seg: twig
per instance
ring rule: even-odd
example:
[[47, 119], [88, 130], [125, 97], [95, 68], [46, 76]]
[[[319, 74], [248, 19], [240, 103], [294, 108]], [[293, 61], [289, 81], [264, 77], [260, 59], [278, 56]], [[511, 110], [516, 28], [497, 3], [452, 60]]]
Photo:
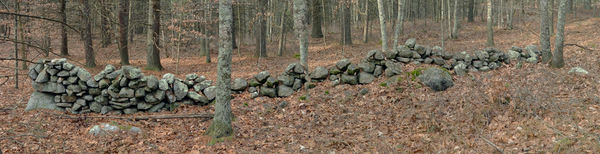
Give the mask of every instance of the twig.
[[73, 116], [61, 114], [54, 114], [60, 118], [65, 119], [77, 119], [96, 118], [117, 119], [131, 120], [134, 121], [142, 120], [159, 119], [173, 119], [194, 118], [203, 118], [208, 120], [209, 119], [213, 117], [213, 114], [205, 113], [203, 114], [182, 114], [178, 115], [176, 114], [158, 115], [138, 116], [131, 117], [113, 116]]
[[498, 151], [503, 154], [504, 154], [504, 151], [501, 149], [496, 145], [487, 139], [482, 136], [479, 137], [481, 138], [486, 142], [493, 147]]
[[61, 21], [60, 21], [53, 19], [48, 18], [39, 16], [35, 16], [23, 14], [14, 13], [10, 12], [0, 12], [0, 14], [16, 16], [23, 17], [39, 19], [44, 20], [50, 21], [62, 24], [73, 30], [78, 33], [80, 33], [79, 30], [78, 30], [70, 25]]
[[25, 62], [36, 64], [40, 64], [40, 63], [32, 61], [25, 59], [10, 58], [1, 58], [0, 56], [0, 61], [4, 61], [13, 60]]
[[583, 49], [589, 51], [596, 51], [594, 50], [581, 45], [573, 43], [569, 43], [571, 44], [565, 44], [565, 46], [575, 46]]

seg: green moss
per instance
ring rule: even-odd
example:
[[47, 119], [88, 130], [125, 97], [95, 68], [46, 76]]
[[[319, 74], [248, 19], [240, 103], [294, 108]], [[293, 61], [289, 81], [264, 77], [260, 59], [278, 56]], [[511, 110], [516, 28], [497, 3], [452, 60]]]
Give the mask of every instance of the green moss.
[[561, 153], [561, 151], [563, 151], [574, 144], [576, 142], [568, 137], [564, 137], [556, 142], [553, 148], [553, 153]]
[[114, 121], [110, 122], [110, 125], [117, 126], [120, 130], [127, 131], [131, 129], [132, 127], [133, 126], [123, 125], [122, 125]]
[[243, 105], [246, 107], [249, 106], [247, 102], [246, 101]]
[[233, 129], [231, 124], [221, 120], [213, 120], [211, 124], [205, 133], [205, 135], [211, 136], [212, 137], [210, 143], [209, 141], [209, 145], [213, 145], [216, 143], [224, 141], [228, 138], [233, 136]]
[[303, 101], [307, 99], [307, 97], [305, 96], [300, 96], [299, 99]]
[[299, 55], [298, 53], [294, 55], [294, 58], [299, 59], [300, 59], [300, 53]]
[[329, 95], [330, 94], [328, 90], [326, 90], [325, 93], [327, 95]]
[[381, 85], [379, 86], [383, 87], [387, 87], [387, 83], [385, 82], [383, 82], [379, 84]]
[[417, 77], [421, 75], [423, 70], [425, 69], [423, 68], [415, 68], [417, 69], [412, 70], [414, 71], [408, 72], [407, 77], [408, 75], [411, 79], [411, 81], [417, 80], [416, 79]]

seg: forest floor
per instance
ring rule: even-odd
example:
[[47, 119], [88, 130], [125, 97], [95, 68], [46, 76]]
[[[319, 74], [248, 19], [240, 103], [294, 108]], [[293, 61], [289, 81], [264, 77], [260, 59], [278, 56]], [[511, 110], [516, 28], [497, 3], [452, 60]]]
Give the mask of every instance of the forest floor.
[[[32, 90], [30, 80], [24, 74], [20, 78], [21, 89], [13, 89], [14, 82], [12, 78], [0, 89], [0, 149], [5, 153], [66, 153], [99, 152], [113, 153], [127, 151], [138, 153], [177, 153], [188, 152], [192, 153], [235, 152], [239, 153], [272, 152], [290, 153], [309, 152], [314, 153], [337, 152], [345, 153], [365, 151], [376, 152], [429, 153], [488, 153], [497, 152], [497, 148], [507, 153], [559, 152], [574, 153], [592, 153], [600, 151], [600, 79], [598, 66], [600, 39], [600, 18], [571, 17], [566, 26], [566, 43], [576, 43], [597, 50], [588, 51], [572, 46], [565, 47], [565, 68], [554, 69], [542, 64], [523, 64], [521, 69], [512, 64], [493, 71], [472, 73], [466, 76], [453, 76], [455, 85], [444, 92], [434, 92], [415, 81], [405, 80], [386, 85], [379, 84], [387, 80], [381, 77], [371, 84], [354, 86], [342, 85], [333, 87], [329, 81], [317, 83], [317, 87], [309, 91], [310, 97], [305, 100], [299, 99], [305, 92], [298, 92], [287, 98], [261, 98], [251, 99], [248, 93], [236, 94], [231, 102], [235, 120], [233, 124], [236, 135], [222, 142], [209, 146], [210, 138], [203, 135], [211, 120], [185, 119], [134, 121], [111, 119], [62, 119], [57, 116], [61, 112], [44, 110], [23, 112]], [[338, 34], [328, 33], [327, 45], [323, 44], [321, 39], [310, 39], [309, 59], [310, 67], [334, 65], [336, 61], [346, 57], [357, 63], [367, 51], [380, 48], [377, 41], [362, 44], [362, 36], [354, 35], [354, 45], [346, 46], [343, 53], [337, 39]], [[276, 46], [274, 41], [269, 48], [269, 58], [252, 58], [253, 47], [243, 44], [233, 57], [233, 77], [249, 77], [265, 69], [277, 75], [290, 63], [299, 61], [294, 57], [295, 41], [289, 41], [287, 53], [282, 57], [275, 56]], [[495, 29], [496, 48], [506, 50], [513, 46], [538, 45], [538, 20], [532, 17], [519, 19], [514, 30]], [[454, 52], [478, 50], [485, 47], [485, 22], [464, 23], [459, 39], [446, 41], [446, 50]], [[181, 78], [187, 73], [197, 73], [215, 80], [217, 50], [213, 50], [213, 63], [207, 63], [193, 51], [183, 52], [177, 76]], [[431, 46], [439, 44], [439, 23], [431, 22], [414, 24], [408, 21], [401, 43], [408, 38], [417, 38], [418, 43]], [[139, 127], [144, 131], [140, 135], [124, 134], [95, 137], [88, 134], [89, 128], [94, 125], [112, 122]], [[96, 50], [98, 67], [88, 70], [96, 74], [107, 64], [120, 65], [116, 45]], [[177, 114], [212, 113], [214, 108], [210, 106], [182, 106], [171, 112], [152, 113], [152, 115]], [[131, 50], [131, 61], [134, 66], [141, 67], [145, 64], [145, 48], [140, 38]], [[83, 62], [83, 53], [80, 42], [73, 35], [70, 60]], [[175, 73], [176, 58], [162, 58], [165, 71], [143, 73], [161, 76], [165, 73]], [[11, 43], [0, 43], [2, 57], [12, 57]], [[573, 67], [581, 67], [589, 71], [589, 75], [574, 75], [566, 73]], [[402, 69], [407, 72], [426, 65], [408, 64]], [[14, 74], [12, 69], [2, 67], [2, 75]], [[370, 39], [378, 40], [378, 31], [373, 30]], [[362, 87], [370, 90], [366, 95], [357, 94]], [[278, 103], [288, 101], [287, 107], [279, 108]], [[0, 65], [10, 67], [14, 63], [3, 61]], [[138, 113], [132, 116], [148, 115], [150, 113]]]

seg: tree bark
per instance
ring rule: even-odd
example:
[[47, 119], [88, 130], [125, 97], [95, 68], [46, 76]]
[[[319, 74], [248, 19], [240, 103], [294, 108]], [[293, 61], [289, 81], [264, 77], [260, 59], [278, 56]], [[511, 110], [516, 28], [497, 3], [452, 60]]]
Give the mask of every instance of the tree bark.
[[212, 139], [225, 137], [233, 135], [233, 130], [232, 125], [233, 115], [230, 102], [232, 97], [230, 87], [231, 77], [232, 45], [232, 23], [232, 4], [231, 0], [219, 0], [219, 49], [217, 73], [217, 85], [215, 109], [215, 113], [211, 124], [206, 132], [207, 136], [208, 135], [214, 138]]
[[343, 13], [342, 14], [342, 21], [343, 19], [342, 26], [342, 44], [345, 45], [350, 45], [352, 44], [351, 29], [351, 20], [350, 3], [348, 2], [343, 2], [342, 8], [341, 8]]
[[83, 29], [82, 27], [81, 35], [84, 45], [85, 51], [86, 67], [92, 68], [96, 66], [92, 40], [90, 10], [90, 2], [86, 0], [82, 0], [83, 5], [82, 9], [83, 15], [82, 13], [81, 18]]
[[322, 17], [323, 17], [321, 8], [323, 7], [321, 3], [321, 0], [311, 0], [313, 5], [312, 10], [312, 26], [311, 37], [314, 38], [321, 38], [323, 37], [322, 26]]
[[[303, 67], [304, 67], [305, 73], [305, 74], [308, 74], [309, 70], [308, 59], [308, 34], [307, 25], [308, 19], [306, 15], [305, 15], [308, 10], [307, 6], [308, 0], [294, 0], [293, 2], [294, 16], [294, 28], [298, 37], [299, 42], [300, 62]], [[309, 86], [305, 86], [306, 93], [306, 97], [310, 97], [308, 92]], [[308, 85], [310, 82], [310, 77], [307, 75], [305, 77]]]
[[540, 10], [539, 10], [541, 20], [540, 25], [541, 32], [540, 33], [540, 42], [542, 55], [542, 59], [541, 61], [546, 64], [551, 60], [552, 56], [550, 44], [550, 25], [548, 11], [549, 13], [548, 6], [548, 0], [540, 0], [539, 3]]
[[457, 12], [458, 8], [458, 0], [454, 0], [455, 3], [454, 4], [453, 16], [454, 16], [452, 32], [451, 33], [451, 38], [456, 39], [458, 38], [459, 25], [458, 21], [459, 22], [460, 17], [459, 17]]
[[287, 2], [283, 1], [284, 8], [282, 9], [280, 21], [280, 27], [279, 25], [280, 31], [279, 45], [278, 50], [278, 56], [282, 56], [285, 46], [285, 35], [286, 31], [285, 24], [285, 15], [288, 9], [288, 6]]
[[387, 36], [386, 27], [385, 12], [384, 7], [383, 0], [377, 0], [378, 6], [379, 17], [380, 23], [381, 40], [382, 46], [382, 51], [385, 52], [387, 51]]
[[369, 20], [369, 0], [364, 0], [365, 2], [364, 6], [365, 5], [364, 19], [363, 23], [364, 21], [363, 34], [363, 43], [367, 43], [368, 41], [368, 36]]
[[564, 35], [565, 18], [567, 10], [567, 1], [571, 1], [569, 0], [560, 0], [557, 23], [556, 28], [555, 48], [551, 63], [551, 67], [558, 68], [562, 68], [564, 65], [563, 53], [564, 41], [565, 40]]
[[474, 22], [474, 14], [475, 16], [474, 9], [475, 11], [474, 7], [475, 8], [474, 6], [475, 0], [469, 0], [468, 7], [469, 8], [468, 11], [468, 22]]
[[592, 4], [591, 0], [584, 0], [584, 8], [588, 10], [591, 10], [592, 8], [591, 4], [592, 6]]
[[404, 13], [403, 15], [404, 10], [403, 7], [404, 3], [403, 1], [405, 0], [398, 0], [398, 9], [396, 17], [397, 17], [396, 22], [394, 36], [394, 42], [392, 45], [393, 50], [397, 50], [397, 48], [399, 40], [399, 34], [402, 33], [403, 27]]
[[101, 25], [100, 23], [101, 31], [101, 45], [103, 48], [109, 46], [112, 42], [112, 36], [110, 25], [111, 25], [110, 18], [110, 8], [106, 7], [108, 0], [100, 0], [98, 4], [101, 6], [99, 7], [100, 11]]
[[160, 62], [159, 40], [160, 32], [160, 0], [149, 0], [148, 14], [147, 43], [147, 63], [146, 70], [162, 70], [163, 68]]
[[255, 32], [256, 40], [256, 45], [255, 56], [258, 57], [267, 57], [266, 42], [266, 21], [265, 17], [266, 13], [265, 8], [267, 5], [267, 0], [258, 0], [258, 1], [260, 5], [257, 5], [258, 9], [258, 21], [256, 26], [254, 27], [256, 28]]
[[487, 0], [487, 34], [487, 46], [489, 47], [493, 47], [495, 46], [494, 42], [493, 33], [493, 29], [492, 12], [492, 0]]
[[[67, 56], [69, 55], [68, 50], [68, 42], [67, 27], [63, 24], [61, 24], [60, 32], [61, 34], [61, 50], [60, 54], [63, 56]], [[63, 23], [67, 23], [66, 6], [67, 1], [65, 0], [60, 0], [60, 4], [59, 15], [60, 18]]]
[[119, 22], [119, 50], [121, 62], [122, 65], [129, 65], [128, 42], [129, 22], [129, 9], [130, 1], [128, 0], [123, 0], [119, 1], [119, 16], [118, 14]]

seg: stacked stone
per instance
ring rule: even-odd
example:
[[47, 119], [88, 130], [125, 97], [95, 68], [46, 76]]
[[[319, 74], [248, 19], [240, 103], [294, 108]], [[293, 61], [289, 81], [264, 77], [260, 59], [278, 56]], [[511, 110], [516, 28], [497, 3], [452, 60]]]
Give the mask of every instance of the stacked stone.
[[533, 45], [529, 45], [524, 49], [514, 46], [507, 52], [508, 59], [512, 60], [525, 61], [529, 63], [538, 63], [541, 55], [541, 51], [537, 49], [537, 47]]
[[58, 108], [70, 111], [74, 113], [83, 112], [89, 112], [90, 110], [88, 104], [93, 101], [93, 97], [89, 90], [94, 88], [86, 83], [91, 80], [91, 74], [85, 70], [67, 62], [64, 58], [61, 59], [55, 59], [50, 61], [44, 60], [40, 60], [38, 64], [32, 65], [28, 74], [33, 81], [32, 85], [36, 92], [51, 94], [55, 97], [53, 101]]
[[[232, 90], [236, 93], [240, 93], [246, 90], [250, 93], [252, 98], [255, 98], [259, 96], [265, 96], [273, 98], [276, 97], [287, 97], [291, 95], [296, 91], [302, 88], [306, 82], [305, 76], [306, 78], [305, 70], [303, 66], [297, 63], [294, 63], [289, 65], [283, 73], [278, 76], [273, 76], [267, 71], [260, 72], [252, 77], [246, 80], [241, 78], [234, 79], [232, 85]], [[324, 79], [327, 78], [317, 74], [315, 79]], [[313, 84], [308, 86], [314, 86]]]
[[185, 80], [177, 79], [173, 74], [167, 73], [160, 80], [154, 76], [144, 76], [140, 69], [129, 66], [124, 66], [118, 70], [113, 65], [108, 65], [99, 73], [92, 77], [90, 73], [83, 69], [66, 62], [66, 59], [56, 59], [51, 61], [41, 61], [41, 64], [33, 65], [29, 72], [29, 76], [34, 82], [33, 86], [37, 92], [41, 92], [53, 95], [54, 99], [53, 103], [58, 107], [74, 113], [80, 113], [95, 112], [105, 114], [109, 113], [116, 114], [131, 114], [139, 111], [156, 112], [165, 109], [171, 109], [179, 104], [191, 104], [206, 105], [215, 98], [215, 86], [211, 86], [212, 81], [206, 79], [206, 77], [195, 74], [187, 74]]

